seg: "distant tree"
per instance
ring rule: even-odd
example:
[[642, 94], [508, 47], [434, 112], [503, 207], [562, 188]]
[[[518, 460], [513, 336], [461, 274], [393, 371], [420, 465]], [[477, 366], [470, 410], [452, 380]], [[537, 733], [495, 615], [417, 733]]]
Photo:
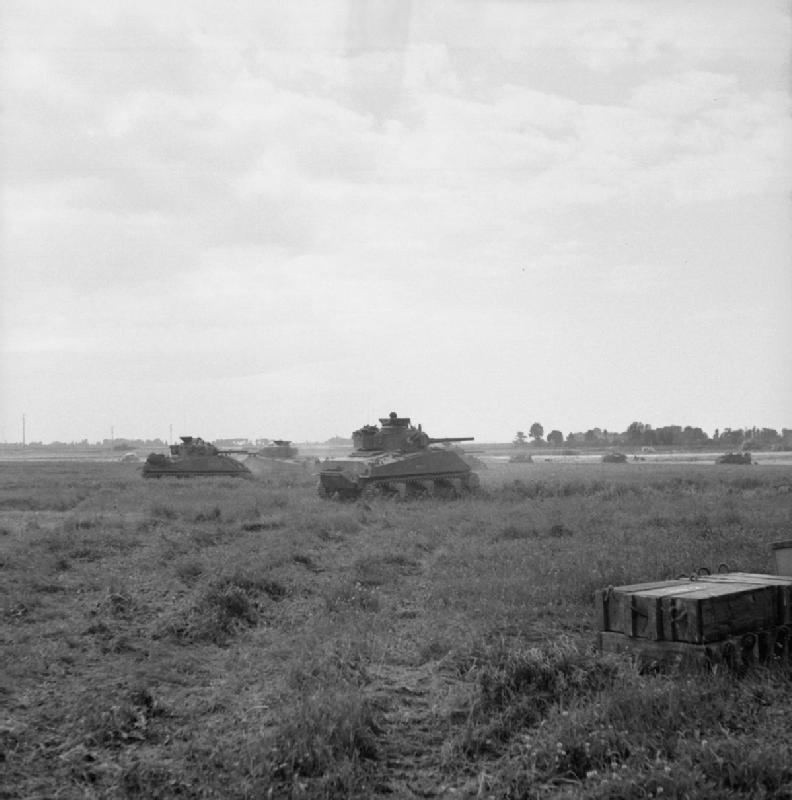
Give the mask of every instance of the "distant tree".
[[644, 430], [641, 441], [642, 446], [653, 446], [657, 444], [657, 438], [654, 431], [651, 427], [647, 425]]
[[776, 429], [762, 428], [755, 436], [758, 440], [766, 444], [775, 444], [781, 442], [781, 437]]
[[782, 438], [775, 429], [767, 428], [761, 429], [754, 427], [745, 431], [746, 437], [742, 443], [743, 449], [760, 449], [777, 445], [782, 442]]
[[557, 429], [553, 429], [547, 436], [547, 441], [555, 446], [562, 446], [564, 439], [563, 433]]
[[724, 444], [734, 446], [741, 446], [745, 438], [743, 429], [732, 430], [731, 428], [726, 428], [720, 433], [719, 441]]
[[708, 441], [708, 437], [704, 431], [699, 427], [686, 426], [682, 432], [680, 440], [684, 446], [698, 446], [706, 444]]
[[628, 427], [626, 433], [628, 443], [632, 445], [639, 445], [642, 443], [644, 436], [644, 432], [647, 426], [643, 423], [638, 421], [633, 421]]
[[526, 434], [522, 431], [517, 431], [513, 444], [520, 447], [527, 446], [527, 439]]
[[531, 425], [529, 432], [530, 437], [535, 440], [541, 440], [544, 434], [544, 428], [540, 423], [536, 422]]
[[[659, 445], [673, 446], [680, 443], [682, 432], [682, 427], [678, 425], [662, 426], [654, 431], [654, 435], [655, 443]], [[651, 431], [647, 426], [642, 435], [642, 441], [646, 436], [647, 429]]]

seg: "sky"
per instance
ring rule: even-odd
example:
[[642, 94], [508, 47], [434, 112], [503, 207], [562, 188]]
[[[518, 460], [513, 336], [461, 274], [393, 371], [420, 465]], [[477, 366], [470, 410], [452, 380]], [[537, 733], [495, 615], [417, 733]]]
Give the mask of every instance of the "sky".
[[780, 0], [614, 1], [450, 0], [102, 0], [4, 0], [0, 10], [2, 91], [0, 245], [0, 441], [21, 441], [23, 414], [28, 442], [115, 438], [238, 437], [325, 441], [397, 410], [435, 436], [473, 436], [480, 442], [508, 441], [537, 421], [548, 431], [625, 430], [631, 422], [704, 427], [792, 427], [792, 126], [790, 122], [790, 6]]

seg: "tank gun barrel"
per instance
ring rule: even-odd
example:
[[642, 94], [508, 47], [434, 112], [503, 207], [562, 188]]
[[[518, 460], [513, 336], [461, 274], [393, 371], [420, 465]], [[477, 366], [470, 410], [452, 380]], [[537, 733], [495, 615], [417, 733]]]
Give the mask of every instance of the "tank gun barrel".
[[476, 437], [442, 437], [436, 438], [432, 437], [428, 437], [428, 444], [441, 443], [455, 442], [468, 441], [472, 441]]

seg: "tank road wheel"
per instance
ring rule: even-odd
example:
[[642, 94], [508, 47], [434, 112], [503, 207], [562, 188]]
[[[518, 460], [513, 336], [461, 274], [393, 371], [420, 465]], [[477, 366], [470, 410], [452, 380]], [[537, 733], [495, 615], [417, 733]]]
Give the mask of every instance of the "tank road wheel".
[[368, 500], [376, 498], [389, 499], [399, 495], [399, 490], [389, 483], [380, 483], [372, 482], [364, 485], [361, 491], [361, 499]]
[[451, 499], [457, 497], [459, 493], [452, 480], [445, 478], [433, 480], [433, 495], [443, 499]]
[[472, 472], [461, 478], [461, 484], [463, 493], [467, 494], [475, 492], [480, 486], [480, 481], [479, 477], [476, 473]]
[[375, 483], [367, 483], [361, 488], [359, 497], [363, 500], [371, 500], [382, 495], [384, 487], [379, 486]]
[[428, 488], [424, 481], [417, 480], [407, 480], [405, 487], [405, 498], [414, 498], [423, 497], [428, 494]]

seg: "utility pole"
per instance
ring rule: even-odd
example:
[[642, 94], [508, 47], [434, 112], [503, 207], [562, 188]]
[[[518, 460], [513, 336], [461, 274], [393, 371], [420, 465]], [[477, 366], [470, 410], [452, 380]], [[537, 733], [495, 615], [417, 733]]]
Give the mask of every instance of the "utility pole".
[[26, 446], [26, 418], [23, 412], [22, 419], [22, 442], [23, 450]]

